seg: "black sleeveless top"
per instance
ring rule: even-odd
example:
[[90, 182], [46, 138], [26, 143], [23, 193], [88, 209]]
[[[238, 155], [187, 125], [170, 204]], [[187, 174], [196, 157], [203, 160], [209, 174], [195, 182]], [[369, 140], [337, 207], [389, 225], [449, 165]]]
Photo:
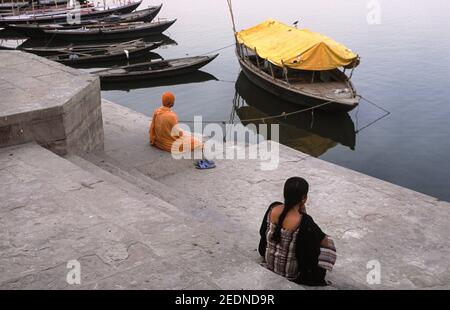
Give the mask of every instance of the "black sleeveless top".
[[[320, 254], [320, 245], [322, 241], [326, 236], [309, 214], [303, 213], [302, 221], [301, 222], [296, 235], [295, 249], [295, 253], [298, 265], [298, 278], [292, 281], [297, 283], [312, 286], [326, 286], [327, 284], [325, 280], [326, 270], [318, 266], [318, 258]], [[260, 230], [261, 239], [259, 245], [259, 251], [260, 255], [266, 257], [268, 223], [267, 219], [273, 207], [284, 204], [279, 202], [275, 202], [270, 205], [264, 217]]]

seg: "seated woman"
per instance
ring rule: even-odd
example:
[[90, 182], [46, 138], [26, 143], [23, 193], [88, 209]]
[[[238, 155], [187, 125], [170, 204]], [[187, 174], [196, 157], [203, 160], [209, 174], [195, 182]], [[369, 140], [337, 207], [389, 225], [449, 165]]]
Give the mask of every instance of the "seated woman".
[[332, 239], [326, 235], [306, 212], [306, 204], [309, 185], [303, 178], [295, 177], [287, 180], [284, 187], [284, 203], [278, 202], [272, 203], [265, 215], [260, 231], [261, 240], [259, 246], [259, 252], [265, 259], [266, 267], [270, 270], [297, 283], [312, 286], [324, 286], [328, 284], [325, 280], [326, 271], [331, 270], [336, 260], [336, 251]]

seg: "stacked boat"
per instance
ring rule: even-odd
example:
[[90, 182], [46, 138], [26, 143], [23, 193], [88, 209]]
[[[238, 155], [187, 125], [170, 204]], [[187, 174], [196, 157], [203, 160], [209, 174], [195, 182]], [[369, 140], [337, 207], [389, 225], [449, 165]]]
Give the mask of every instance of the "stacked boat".
[[145, 9], [127, 13], [116, 13], [102, 17], [81, 20], [77, 23], [72, 23], [67, 21], [59, 23], [17, 23], [19, 24], [11, 23], [7, 23], [2, 26], [8, 29], [12, 30], [24, 36], [33, 38], [40, 37], [45, 37], [46, 31], [55, 30], [73, 30], [82, 29], [89, 26], [94, 26], [94, 25], [107, 27], [109, 25], [122, 24], [140, 22], [151, 23], [156, 17], [162, 8], [162, 4], [158, 6], [153, 6]]
[[[149, 56], [151, 51], [172, 40], [162, 34], [175, 23], [176, 19], [155, 19], [162, 9], [162, 5], [152, 6], [141, 10], [137, 10], [143, 0], [127, 0], [116, 4], [100, 6], [87, 2], [75, 5], [49, 2], [38, 6], [14, 7], [9, 14], [0, 14], [0, 27], [20, 37], [24, 37], [43, 42], [39, 46], [23, 44], [16, 48], [27, 52], [34, 53], [54, 61], [73, 66], [89, 66], [96, 67], [98, 63], [109, 64], [112, 68], [95, 72], [104, 81], [122, 81], [160, 78], [189, 73], [197, 70], [212, 61], [217, 55], [210, 56], [188, 57], [178, 59], [166, 60], [159, 56], [157, 61], [148, 61], [148, 57], [142, 62], [130, 64], [131, 61]], [[126, 64], [121, 66], [125, 60]]]
[[133, 11], [141, 4], [142, 0], [120, 4], [113, 4], [109, 6], [95, 6], [91, 3], [87, 3], [82, 5], [64, 5], [44, 6], [43, 8], [31, 9], [27, 8], [23, 10], [19, 9], [11, 12], [13, 14], [3, 14], [0, 18], [0, 25], [16, 24], [39, 23], [64, 23], [68, 21], [72, 18], [78, 20], [78, 18], [81, 20], [97, 19], [109, 16], [113, 14], [118, 14], [129, 13]]
[[147, 43], [142, 40], [135, 40], [133, 41], [102, 46], [103, 45], [88, 45], [63, 48], [45, 48], [37, 49], [29, 48], [25, 50], [32, 52], [47, 54], [47, 58], [54, 61], [70, 65], [81, 64], [96, 64], [102, 62], [106, 62], [118, 60], [127, 60], [136, 58], [145, 54], [152, 50], [157, 48], [162, 45], [162, 42]]
[[14, 15], [14, 11], [20, 10], [25, 11], [25, 10], [42, 9], [52, 6], [64, 5], [67, 4], [68, 0], [31, 0], [33, 1], [25, 0], [1, 0], [0, 5], [0, 14], [4, 14], [8, 15], [10, 14]]

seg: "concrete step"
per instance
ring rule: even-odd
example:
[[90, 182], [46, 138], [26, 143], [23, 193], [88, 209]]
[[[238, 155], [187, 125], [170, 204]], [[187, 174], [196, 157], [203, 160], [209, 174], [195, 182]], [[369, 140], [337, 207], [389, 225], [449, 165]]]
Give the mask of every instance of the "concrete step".
[[194, 197], [185, 189], [176, 189], [149, 177], [137, 169], [123, 166], [116, 160], [102, 152], [103, 153], [96, 153], [82, 154], [84, 160], [77, 159], [78, 164], [85, 169], [97, 174], [95, 175], [106, 177], [105, 172], [111, 173], [108, 177], [113, 184], [119, 184], [125, 188], [129, 187], [131, 183], [133, 188], [138, 188], [147, 194], [155, 196], [167, 202], [177, 210], [170, 210], [178, 214], [184, 214], [189, 217], [194, 218], [196, 222], [200, 222], [208, 226], [213, 226], [215, 230], [227, 234], [228, 238], [234, 242], [233, 247], [239, 251], [242, 255], [246, 256], [251, 260], [258, 263], [261, 262], [261, 258], [257, 251], [258, 241], [254, 237], [254, 232], [240, 222], [234, 220], [221, 210], [213, 206], [199, 198]]
[[[256, 289], [260, 288], [301, 289], [303, 288], [289, 281], [270, 272], [263, 267], [259, 265], [258, 261], [248, 255], [248, 249], [243, 250], [236, 242], [236, 236], [220, 229], [218, 225], [205, 221], [201, 221], [194, 215], [168, 203], [153, 203], [152, 206], [171, 217], [169, 232], [162, 233], [161, 239], [179, 242], [175, 249], [171, 244], [158, 243], [154, 250], [166, 260], [175, 264], [186, 265], [197, 274], [210, 276], [209, 283], [215, 283], [216, 287], [234, 289], [247, 288]], [[166, 199], [169, 193], [167, 187], [145, 176], [135, 176], [110, 163], [96, 155], [85, 156], [97, 163], [102, 163], [102, 167], [107, 167], [108, 171], [83, 158], [76, 156], [69, 156], [68, 160], [97, 177], [107, 184], [112, 184], [118, 191], [122, 191], [134, 198], [144, 202], [155, 197], [151, 192], [157, 191], [165, 191]], [[180, 197], [171, 197], [171, 201], [179, 201]], [[152, 233], [152, 238], [158, 238], [158, 234]], [[226, 226], [226, 221], [222, 220], [222, 227]], [[114, 171], [114, 175], [109, 171]]]
[[0, 241], [0, 288], [30, 289], [75, 288], [67, 283], [67, 262], [77, 260], [81, 265], [82, 288], [121, 289], [235, 289], [300, 289], [302, 288], [279, 277], [245, 257], [233, 247], [234, 241], [212, 227], [178, 212], [172, 213], [174, 207], [158, 198], [118, 179], [107, 172], [79, 158], [71, 157], [72, 162], [58, 156], [35, 144], [0, 150], [0, 186], [5, 190], [0, 192]]
[[99, 176], [106, 178], [110, 182], [119, 186], [125, 189], [129, 189], [135, 192], [141, 193], [150, 194], [176, 207], [176, 213], [181, 213], [194, 218], [198, 221], [210, 224], [214, 223], [216, 228], [226, 231], [236, 231], [241, 228], [235, 222], [228, 220], [228, 218], [213, 208], [208, 208], [208, 205], [200, 199], [195, 198], [185, 191], [170, 187], [143, 174], [138, 169], [131, 169], [124, 167], [117, 161], [104, 153], [88, 153], [77, 156], [66, 157], [79, 166]]
[[[30, 289], [73, 288], [66, 281], [68, 261], [77, 260], [81, 265], [82, 286], [86, 288], [143, 288], [166, 289], [200, 287], [219, 288], [207, 275], [196, 272], [179, 259], [183, 256], [171, 255], [173, 251], [185, 250], [182, 254], [200, 254], [205, 249], [192, 246], [190, 242], [198, 236], [194, 232], [197, 227], [180, 217], [175, 218], [161, 211], [170, 209], [170, 205], [149, 194], [142, 201], [132, 197], [125, 191], [35, 144], [30, 144], [0, 150], [0, 186], [5, 190], [0, 192], [0, 223], [2, 227], [0, 234], [0, 289]], [[214, 243], [214, 239], [207, 239], [200, 234], [203, 242]], [[186, 242], [184, 247], [176, 245], [182, 240]]]
[[[115, 175], [108, 170], [95, 164], [93, 161], [102, 160], [91, 154], [83, 154], [83, 158], [77, 155], [69, 155], [64, 158], [74, 164], [97, 177], [103, 181], [116, 187], [122, 191], [135, 198], [142, 200], [144, 200], [148, 197], [155, 197], [162, 200], [167, 203], [162, 206], [156, 204], [155, 207], [163, 208], [163, 212], [173, 215], [178, 215], [180, 210], [165, 200], [152, 194], [153, 192], [137, 186], [133, 183], [128, 181], [123, 175], [127, 175], [129, 179], [131, 177], [124, 171], [117, 168], [113, 170], [117, 173]], [[105, 163], [105, 166], [108, 166], [111, 171], [113, 166]]]
[[[205, 210], [219, 213], [219, 219], [225, 219], [233, 223], [233, 229], [225, 230], [235, 242], [237, 248], [254, 261], [261, 259], [255, 250], [259, 241], [259, 229], [264, 213], [271, 202], [282, 199], [282, 188], [286, 179], [295, 175], [303, 176], [311, 182], [311, 193], [308, 211], [325, 231], [335, 238], [340, 255], [335, 269], [327, 278], [339, 288], [367, 288], [366, 276], [368, 271], [365, 267], [368, 261], [380, 257], [380, 251], [375, 250], [361, 239], [355, 239], [366, 234], [364, 223], [356, 218], [353, 214], [370, 214], [373, 210], [365, 210], [361, 204], [351, 204], [355, 211], [351, 216], [344, 216], [349, 212], [347, 204], [350, 198], [335, 199], [342, 196], [340, 192], [335, 192], [331, 197], [328, 192], [336, 188], [327, 183], [329, 178], [333, 180], [333, 184], [342, 184], [341, 192], [346, 193], [357, 185], [353, 183], [354, 175], [344, 169], [334, 172], [336, 167], [314, 159], [279, 144], [279, 158], [275, 156], [274, 160], [279, 160], [279, 168], [272, 171], [262, 171], [262, 160], [217, 160], [217, 169], [202, 171], [193, 168], [193, 159], [175, 160], [168, 153], [149, 146], [148, 131], [150, 119], [146, 116], [119, 105], [103, 100], [102, 106], [105, 134], [105, 153], [116, 161], [129, 172], [135, 170], [184, 194], [203, 205]], [[355, 240], [362, 251], [356, 256], [354, 246]], [[355, 238], [346, 236], [349, 230], [354, 233]], [[333, 206], [337, 203], [341, 209], [339, 213]], [[210, 221], [212, 225], [220, 225], [220, 221]], [[371, 233], [372, 240], [375, 245], [377, 237]], [[359, 264], [353, 263], [356, 257]], [[360, 191], [367, 189], [359, 186]], [[178, 208], [181, 204], [174, 203]]]

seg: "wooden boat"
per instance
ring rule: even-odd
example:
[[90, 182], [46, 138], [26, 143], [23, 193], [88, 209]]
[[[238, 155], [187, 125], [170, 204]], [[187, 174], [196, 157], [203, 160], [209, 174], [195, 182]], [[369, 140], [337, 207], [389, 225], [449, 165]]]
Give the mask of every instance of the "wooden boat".
[[[50, 46], [28, 47], [19, 47], [18, 49], [31, 53], [36, 54], [42, 56], [48, 56], [63, 53], [77, 52], [81, 52], [89, 50], [104, 50], [110, 48], [127, 46], [131, 46], [140, 44], [141, 45], [147, 43], [141, 39], [136, 39], [134, 40], [118, 43], [95, 44], [77, 45], [71, 44], [64, 46]], [[155, 43], [153, 42], [146, 42], [149, 43]]]
[[177, 42], [167, 36], [163, 34], [164, 35], [157, 35], [149, 37], [134, 39], [123, 39], [111, 41], [99, 42], [76, 42], [58, 41], [54, 40], [48, 45], [48, 41], [42, 38], [26, 39], [25, 41], [23, 38], [20, 40], [24, 40], [21, 44], [16, 47], [17, 50], [22, 50], [27, 52], [34, 53], [40, 55], [49, 55], [54, 54], [54, 49], [64, 49], [74, 47], [84, 47], [88, 48], [97, 47], [104, 47], [113, 46], [119, 44], [128, 44], [128, 43], [141, 40], [147, 43], [163, 42], [162, 46], [173, 45], [177, 45]]
[[112, 83], [102, 83], [102, 91], [118, 90], [125, 91], [129, 91], [139, 89], [149, 88], [156, 87], [177, 85], [192, 84], [201, 83], [211, 81], [217, 81], [216, 77], [210, 74], [203, 71], [196, 71], [188, 74], [172, 77], [169, 79], [156, 79], [146, 80], [128, 81]]
[[98, 19], [86, 20], [82, 20], [80, 24], [71, 24], [63, 23], [59, 24], [55, 23], [47, 24], [6, 24], [4, 28], [12, 30], [19, 34], [32, 38], [45, 36], [45, 30], [70, 29], [77, 29], [82, 26], [93, 25], [106, 25], [124, 23], [143, 21], [141, 22], [151, 22], [155, 18], [162, 8], [162, 5], [150, 7], [146, 9], [124, 14], [115, 14]]
[[194, 72], [205, 66], [216, 58], [218, 54], [211, 56], [200, 56], [158, 61], [142, 63], [126, 66], [119, 67], [93, 72], [91, 73], [98, 75], [101, 79], [102, 82], [116, 82], [159, 79], [176, 76]]
[[[9, 16], [13, 17], [16, 16], [29, 15], [33, 15], [33, 17], [44, 16], [56, 15], [58, 14], [65, 13], [70, 10], [76, 9], [72, 7], [68, 7], [65, 5], [39, 5], [29, 6], [19, 10], [12, 11], [8, 14], [4, 14], [3, 16]], [[79, 6], [79, 9], [85, 10], [86, 9], [94, 8], [94, 5], [91, 3], [86, 3]], [[100, 7], [98, 6], [95, 8], [100, 9]]]
[[1, 2], [0, 5], [0, 12], [10, 12], [14, 10], [22, 9], [23, 8], [28, 7], [29, 3], [27, 2], [15, 2], [12, 1], [8, 2]]
[[96, 6], [92, 3], [84, 2], [76, 8], [73, 6], [68, 6], [67, 4], [59, 3], [61, 4], [56, 3], [50, 4], [36, 4], [33, 6], [29, 5], [26, 7], [19, 10], [11, 11], [10, 14], [6, 14], [3, 16], [14, 16], [29, 15], [33, 15], [33, 17], [46, 16], [55, 15], [68, 12], [69, 11], [78, 9], [82, 10], [91, 9], [96, 9], [100, 10], [105, 8], [98, 3]]
[[[12, 9], [3, 13], [2, 12], [2, 16], [10, 16], [26, 14], [39, 14], [53, 12], [62, 11], [67, 10], [67, 2], [69, 1], [63, 0], [54, 0], [56, 1], [50, 0], [52, 1], [42, 1], [42, 3], [36, 3], [32, 6], [28, 0], [25, 5], [20, 7], [20, 8], [12, 10]], [[80, 8], [87, 8], [95, 6], [91, 3], [84, 2], [86, 3], [80, 4]]]
[[39, 5], [44, 6], [54, 6], [55, 4], [58, 5], [67, 4], [68, 0], [40, 0], [38, 1]]
[[147, 23], [143, 22], [116, 24], [98, 25], [94, 25], [76, 29], [62, 30], [57, 29], [53, 30], [45, 30], [44, 33], [53, 38], [71, 42], [100, 41], [111, 41], [125, 39], [141, 38], [154, 35], [159, 35], [166, 30], [176, 22], [176, 19], [172, 20], [162, 20], [155, 22]]
[[135, 11], [128, 13], [123, 14], [121, 13], [115, 14], [102, 18], [97, 21], [101, 22], [116, 22], [120, 23], [129, 22], [136, 22], [140, 21], [145, 22], [152, 22], [160, 12], [162, 8], [163, 4], [155, 6], [151, 6], [145, 9]]
[[5, 46], [1, 46], [0, 44], [0, 50], [14, 50], [16, 49], [9, 47]]
[[[60, 8], [54, 10], [36, 13], [31, 12], [18, 15], [0, 17], [0, 25], [11, 24], [36, 23], [63, 23], [67, 22], [67, 14], [74, 10], [66, 8]], [[112, 15], [118, 13], [130, 13], [136, 9], [141, 4], [142, 0], [128, 3], [124, 5], [112, 5], [106, 8], [100, 7], [92, 7], [82, 8], [79, 12], [81, 20], [96, 19]]]
[[160, 46], [162, 42], [147, 44], [143, 43], [141, 44], [125, 45], [106, 48], [107, 49], [79, 50], [61, 53], [53, 56], [48, 56], [47, 59], [68, 65], [73, 65], [90, 63], [94, 63], [125, 60], [139, 57]]
[[[349, 77], [345, 73], [345, 69], [354, 69], [359, 63], [359, 56], [338, 43], [322, 35], [306, 30], [302, 30], [288, 26], [273, 20], [269, 20], [261, 24], [246, 30], [236, 33], [236, 54], [243, 72], [254, 84], [287, 101], [298, 104], [330, 111], [349, 111], [355, 108], [359, 102], [359, 97]], [[342, 72], [339, 67], [344, 68]]]
[[163, 58], [158, 54], [152, 51], [149, 51], [142, 55], [134, 57], [130, 59], [125, 59], [125, 58], [118, 60], [106, 61], [94, 62], [84, 63], [70, 64], [71, 67], [79, 69], [87, 69], [91, 72], [94, 71], [103, 70], [107, 68], [113, 68], [117, 67], [124, 66], [158, 60]]

